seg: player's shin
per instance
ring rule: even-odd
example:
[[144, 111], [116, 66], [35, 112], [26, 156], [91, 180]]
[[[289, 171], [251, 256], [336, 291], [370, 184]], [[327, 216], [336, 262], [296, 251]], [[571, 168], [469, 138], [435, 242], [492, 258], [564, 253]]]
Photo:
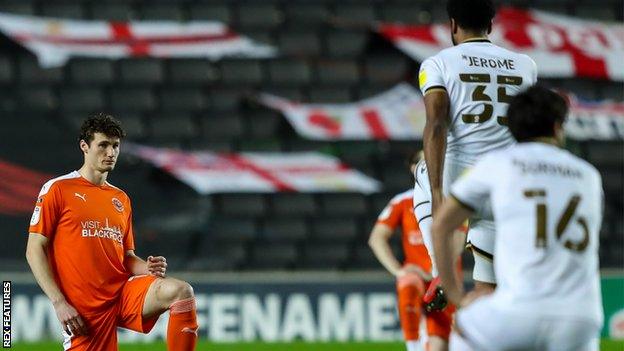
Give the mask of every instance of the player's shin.
[[424, 289], [424, 284], [420, 278], [415, 274], [409, 274], [402, 277], [397, 281], [398, 295], [399, 313], [401, 325], [406, 343], [407, 351], [420, 351], [419, 334], [419, 330], [421, 315], [421, 307], [420, 303]]
[[195, 297], [180, 300], [173, 303], [169, 308], [170, 314], [167, 332], [167, 347], [169, 351], [191, 351], [195, 350], [198, 337], [198, 327], [196, 311], [196, 306]]

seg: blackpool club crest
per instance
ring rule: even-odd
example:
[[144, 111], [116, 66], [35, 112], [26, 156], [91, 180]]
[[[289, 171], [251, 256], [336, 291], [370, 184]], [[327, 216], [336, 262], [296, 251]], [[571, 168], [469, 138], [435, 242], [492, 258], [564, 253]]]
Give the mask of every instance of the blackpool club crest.
[[112, 198], [112, 203], [115, 208], [118, 212], [123, 212], [124, 208], [123, 204], [122, 203], [119, 199], [115, 198]]

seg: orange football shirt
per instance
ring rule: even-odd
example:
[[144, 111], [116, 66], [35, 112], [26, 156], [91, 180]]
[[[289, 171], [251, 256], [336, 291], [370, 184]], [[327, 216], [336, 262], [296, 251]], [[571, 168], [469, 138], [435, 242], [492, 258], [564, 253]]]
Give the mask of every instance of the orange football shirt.
[[413, 212], [413, 190], [409, 190], [395, 196], [388, 204], [381, 213], [378, 218], [377, 223], [385, 224], [394, 230], [400, 226], [402, 233], [402, 245], [405, 257], [404, 264], [414, 264], [419, 266], [430, 273], [432, 264], [423, 241], [422, 235], [416, 218]]
[[76, 171], [51, 180], [42, 186], [30, 223], [29, 232], [42, 234], [49, 239], [48, 258], [56, 281], [68, 302], [82, 314], [94, 313], [108, 308], [110, 304], [115, 303], [124, 284], [130, 276], [124, 265], [125, 251], [134, 249], [134, 241], [132, 225], [132, 212], [129, 198], [123, 191], [107, 183], [101, 186], [92, 184]]

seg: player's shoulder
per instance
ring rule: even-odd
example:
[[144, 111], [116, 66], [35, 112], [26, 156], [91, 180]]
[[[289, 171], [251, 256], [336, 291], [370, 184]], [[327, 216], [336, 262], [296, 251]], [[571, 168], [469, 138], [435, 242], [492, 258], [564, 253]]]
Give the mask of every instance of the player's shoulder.
[[533, 71], [537, 71], [537, 65], [535, 61], [528, 55], [526, 54], [516, 52], [509, 50], [509, 51], [514, 53], [517, 57], [516, 60], [520, 61], [525, 63], [525, 66], [533, 70]]
[[597, 179], [601, 179], [601, 175], [598, 169], [594, 165], [569, 151], [561, 148], [562, 156], [567, 159], [569, 163], [574, 164], [584, 172]]
[[400, 204], [406, 202], [412, 202], [413, 200], [413, 189], [409, 189], [396, 195], [391, 199], [390, 204], [395, 205]]
[[530, 142], [526, 143], [517, 143], [512, 149], [511, 156], [516, 156], [519, 158], [535, 158], [539, 160], [546, 160], [550, 162], [559, 164], [563, 166], [572, 168], [586, 175], [600, 179], [600, 173], [595, 166], [580, 157], [565, 149], [558, 146], [548, 144], [539, 142]]
[[580, 173], [582, 181], [587, 185], [588, 185], [590, 189], [594, 190], [598, 188], [602, 189], [602, 177], [600, 172], [594, 165], [569, 151], [564, 149], [560, 149], [560, 159], [564, 166], [574, 170], [578, 173]]
[[61, 188], [66, 185], [79, 178], [80, 178], [80, 174], [76, 171], [72, 171], [72, 172], [53, 178], [47, 181], [42, 187], [38, 196], [42, 196], [50, 192], [51, 189], [57, 188]]
[[505, 56], [515, 58], [513, 59], [520, 62], [524, 62], [527, 66], [537, 69], [537, 66], [535, 62], [529, 55], [519, 52], [511, 50], [510, 49], [495, 45], [496, 49], [497, 50], [502, 54]]
[[412, 200], [413, 198], [413, 189], [410, 188], [410, 189], [404, 191], [394, 196], [393, 200], [398, 201]]
[[507, 56], [515, 56], [515, 57], [524, 59], [528, 61], [533, 61], [529, 56], [523, 53], [506, 48], [498, 45], [492, 44], [492, 47], [497, 51]]
[[117, 186], [113, 184], [108, 181], [106, 181], [106, 185], [107, 185], [111, 191], [115, 192], [117, 196], [121, 197], [120, 199], [120, 201], [122, 197], [124, 201], [130, 202], [130, 198], [124, 190]]
[[425, 61], [429, 60], [429, 61], [438, 63], [446, 61], [450, 59], [451, 58], [456, 59], [457, 55], [457, 54], [462, 52], [462, 49], [458, 46], [452, 46], [441, 50], [436, 54], [426, 59]]
[[445, 66], [449, 64], [449, 62], [453, 62], [457, 57], [458, 49], [456, 45], [451, 47], [440, 50], [438, 53], [429, 57], [422, 62], [421, 67], [426, 67], [435, 66], [441, 69]]
[[537, 69], [537, 65], [535, 61], [529, 55], [520, 53], [517, 53], [517, 54], [530, 64], [530, 65], [536, 69]]

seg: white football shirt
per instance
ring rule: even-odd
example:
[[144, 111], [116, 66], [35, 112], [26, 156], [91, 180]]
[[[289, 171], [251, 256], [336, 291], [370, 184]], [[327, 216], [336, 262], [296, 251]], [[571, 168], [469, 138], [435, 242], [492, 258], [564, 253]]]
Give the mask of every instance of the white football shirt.
[[537, 70], [535, 62], [527, 55], [517, 53], [492, 44], [486, 39], [472, 39], [442, 51], [424, 61], [421, 65], [419, 75], [419, 84], [423, 95], [435, 89], [445, 89], [450, 97], [450, 124], [447, 137], [446, 159], [464, 164], [474, 164], [482, 154], [512, 145], [514, 141], [506, 126], [506, 113], [511, 97], [535, 84], [537, 80]]
[[603, 192], [600, 174], [593, 166], [563, 149], [544, 143], [531, 142], [517, 144], [507, 149], [493, 152], [485, 156], [466, 174], [458, 179], [451, 188], [451, 194], [461, 203], [478, 211], [488, 199], [491, 204], [496, 226], [494, 265], [498, 285], [493, 300], [502, 303], [500, 307], [544, 315], [572, 316], [591, 319], [601, 324], [603, 318], [600, 295], [598, 249], [603, 207]]

